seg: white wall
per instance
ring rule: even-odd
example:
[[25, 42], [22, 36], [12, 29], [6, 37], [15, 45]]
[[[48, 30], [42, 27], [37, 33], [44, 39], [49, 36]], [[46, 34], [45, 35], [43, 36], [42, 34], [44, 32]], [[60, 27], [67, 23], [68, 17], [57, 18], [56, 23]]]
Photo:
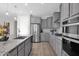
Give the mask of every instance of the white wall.
[[[18, 26], [17, 33], [19, 36], [23, 35], [21, 36], [26, 36], [30, 34], [30, 17], [26, 15], [27, 16], [18, 16], [17, 19], [17, 23], [18, 25], [17, 28]], [[19, 31], [20, 31], [20, 32], [19, 33]]]

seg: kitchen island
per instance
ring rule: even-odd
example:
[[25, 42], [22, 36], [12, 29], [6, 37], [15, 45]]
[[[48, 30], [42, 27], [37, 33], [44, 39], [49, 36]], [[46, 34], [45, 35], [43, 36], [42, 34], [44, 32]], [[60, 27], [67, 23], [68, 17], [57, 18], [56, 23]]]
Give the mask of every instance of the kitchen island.
[[14, 39], [10, 38], [6, 41], [0, 42], [0, 56], [27, 56], [31, 54], [32, 45], [32, 41], [31, 41], [33, 37], [32, 35], [28, 36], [26, 38], [22, 39]]

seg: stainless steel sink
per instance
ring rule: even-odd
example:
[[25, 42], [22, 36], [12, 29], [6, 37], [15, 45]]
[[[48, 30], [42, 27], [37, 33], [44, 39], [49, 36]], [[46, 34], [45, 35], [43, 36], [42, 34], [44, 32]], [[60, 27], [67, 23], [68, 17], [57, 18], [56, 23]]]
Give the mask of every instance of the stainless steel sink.
[[15, 39], [23, 39], [27, 37], [25, 36], [21, 36], [14, 38]]

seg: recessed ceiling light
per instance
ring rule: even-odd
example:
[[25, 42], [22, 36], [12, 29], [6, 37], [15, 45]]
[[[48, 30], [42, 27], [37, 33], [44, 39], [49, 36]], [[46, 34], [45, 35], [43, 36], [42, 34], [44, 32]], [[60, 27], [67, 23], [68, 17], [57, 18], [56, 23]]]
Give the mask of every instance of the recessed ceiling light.
[[17, 5], [14, 5], [14, 8], [17, 8]]
[[5, 14], [5, 15], [9, 15], [8, 10]]
[[15, 21], [17, 18], [18, 17], [14, 17]]
[[31, 9], [30, 13], [32, 14], [33, 12]]
[[27, 4], [29, 3], [25, 3], [25, 6], [29, 5]]
[[45, 3], [40, 3], [43, 5]]

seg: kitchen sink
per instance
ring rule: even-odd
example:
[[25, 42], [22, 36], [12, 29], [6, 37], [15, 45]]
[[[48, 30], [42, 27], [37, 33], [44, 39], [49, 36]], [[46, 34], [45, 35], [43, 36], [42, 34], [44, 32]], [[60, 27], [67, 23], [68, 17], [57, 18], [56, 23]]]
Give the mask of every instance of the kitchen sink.
[[25, 36], [21, 36], [14, 38], [15, 39], [23, 39], [27, 37]]

